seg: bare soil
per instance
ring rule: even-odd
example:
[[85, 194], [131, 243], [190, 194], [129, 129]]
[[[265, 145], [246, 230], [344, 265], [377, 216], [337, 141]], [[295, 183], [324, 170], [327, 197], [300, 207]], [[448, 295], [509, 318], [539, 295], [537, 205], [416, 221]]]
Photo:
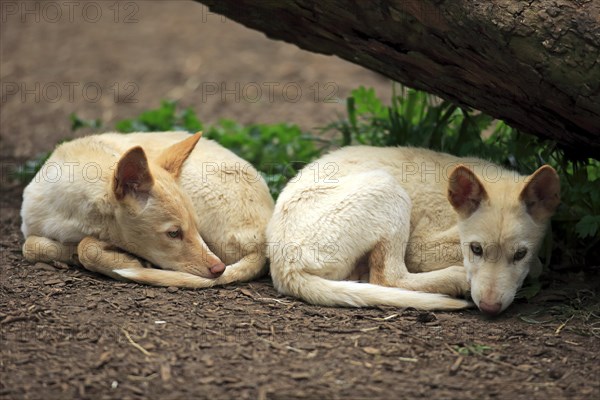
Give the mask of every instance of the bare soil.
[[[22, 187], [9, 181], [6, 169], [54, 146], [55, 142], [70, 135], [68, 117], [71, 112], [111, 122], [157, 105], [160, 98], [176, 98], [185, 106], [193, 106], [207, 123], [225, 116], [245, 123], [287, 121], [309, 128], [323, 125], [343, 111], [343, 104], [313, 100], [309, 85], [335, 82], [340, 99], [359, 84], [376, 87], [379, 93], [389, 94], [389, 83], [377, 75], [334, 58], [310, 54], [214, 16], [194, 2], [136, 2], [138, 23], [114, 23], [110, 2], [96, 2], [107, 18], [92, 24], [76, 16], [73, 23], [65, 18], [55, 23], [7, 17], [0, 27], [2, 94], [0, 129], [2, 163], [0, 265], [0, 398], [5, 399], [182, 399], [186, 398], [241, 399], [337, 398], [342, 399], [440, 398], [585, 399], [600, 398], [600, 303], [598, 296], [599, 276], [574, 272], [545, 275], [542, 292], [530, 301], [518, 300], [500, 318], [487, 319], [474, 310], [450, 313], [391, 308], [350, 309], [315, 307], [277, 293], [267, 277], [255, 282], [205, 290], [158, 288], [114, 281], [79, 268], [58, 264], [27, 264], [21, 255], [20, 210]], [[64, 95], [54, 102], [42, 92], [38, 102], [34, 95], [8, 95], [7, 82], [35, 88], [35, 83], [97, 82], [104, 88], [133, 81], [139, 88], [135, 104], [105, 94], [95, 103], [77, 93], [72, 101]], [[272, 103], [265, 97], [256, 102], [209, 96], [202, 102], [207, 82], [224, 82], [234, 88], [236, 83], [297, 82], [307, 92], [296, 103], [280, 93]]]

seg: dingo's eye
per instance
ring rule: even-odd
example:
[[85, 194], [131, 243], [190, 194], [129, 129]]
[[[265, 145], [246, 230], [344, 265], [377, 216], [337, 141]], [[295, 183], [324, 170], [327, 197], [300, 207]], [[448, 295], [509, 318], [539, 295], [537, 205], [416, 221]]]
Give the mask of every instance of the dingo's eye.
[[514, 255], [514, 261], [518, 261], [522, 259], [526, 256], [527, 252], [527, 249], [525, 248], [521, 248], [516, 251]]
[[480, 244], [476, 242], [472, 242], [470, 245], [470, 248], [474, 255], [479, 256], [480, 256], [483, 254], [483, 250]]
[[182, 237], [182, 233], [181, 229], [176, 229], [174, 230], [168, 231], [167, 234], [170, 238], [175, 239], [181, 239]]

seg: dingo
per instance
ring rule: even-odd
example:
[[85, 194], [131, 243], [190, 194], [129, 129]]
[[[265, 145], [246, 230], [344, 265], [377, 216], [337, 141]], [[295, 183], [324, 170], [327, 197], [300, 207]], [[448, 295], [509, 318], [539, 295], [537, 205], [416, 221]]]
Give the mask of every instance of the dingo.
[[[560, 188], [558, 175], [550, 166], [544, 166], [527, 178], [480, 159], [455, 157], [447, 154], [416, 148], [377, 148], [357, 145], [334, 152], [305, 167], [281, 193], [267, 229], [271, 274], [276, 288], [283, 293], [299, 297], [312, 304], [348, 306], [388, 305], [424, 309], [458, 309], [470, 306], [468, 301], [446, 297], [466, 294], [470, 286], [472, 298], [481, 311], [494, 316], [506, 309], [532, 266], [540, 266], [537, 253], [549, 220], [559, 203]], [[370, 283], [349, 282], [360, 279]]]
[[[160, 133], [102, 134], [77, 139], [59, 146], [24, 191], [21, 215], [23, 221], [21, 229], [26, 239], [23, 248], [24, 257], [30, 261], [60, 261], [81, 264], [86, 268], [115, 278], [162, 286], [205, 287], [252, 279], [265, 272], [265, 228], [273, 209], [273, 201], [264, 180], [250, 164], [216, 143], [208, 140], [199, 141], [201, 134], [191, 135], [184, 132], [162, 132]], [[132, 254], [147, 261], [162, 269], [148, 268]]]

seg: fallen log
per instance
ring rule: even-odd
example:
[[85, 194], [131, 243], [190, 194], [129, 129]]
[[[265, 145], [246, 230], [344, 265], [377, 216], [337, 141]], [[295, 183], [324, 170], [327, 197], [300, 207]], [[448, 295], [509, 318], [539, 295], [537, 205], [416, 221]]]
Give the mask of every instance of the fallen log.
[[309, 51], [335, 55], [380, 73], [405, 85], [430, 92], [461, 105], [476, 108], [528, 133], [554, 140], [573, 155], [600, 157], [600, 0], [385, 0], [373, 1], [351, 0], [196, 0], [208, 6], [210, 10], [264, 33], [271, 38], [287, 41]]

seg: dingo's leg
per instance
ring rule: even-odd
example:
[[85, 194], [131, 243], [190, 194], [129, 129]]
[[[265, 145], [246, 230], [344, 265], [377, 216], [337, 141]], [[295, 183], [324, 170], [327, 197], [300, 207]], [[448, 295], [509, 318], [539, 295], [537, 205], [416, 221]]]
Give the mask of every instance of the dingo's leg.
[[[281, 247], [297, 244], [299, 256], [289, 266], [330, 280], [356, 280], [365, 275], [363, 269], [364, 256], [368, 255], [369, 282], [378, 285], [444, 294], [455, 295], [465, 293], [468, 288], [466, 275], [462, 267], [447, 268], [443, 270], [417, 274], [409, 273], [404, 259], [410, 231], [411, 202], [409, 196], [395, 178], [384, 170], [375, 170], [338, 179], [336, 183], [322, 183], [304, 192], [301, 200], [288, 209], [288, 215], [297, 212], [296, 219], [288, 224], [284, 217], [281, 222], [282, 234], [288, 237], [289, 243], [276, 243]], [[280, 282], [286, 279], [283, 269], [272, 269], [271, 273], [276, 285], [280, 289], [284, 287]], [[291, 260], [293, 255], [287, 254], [287, 259]], [[280, 255], [275, 250], [275, 257]]]
[[115, 246], [92, 237], [86, 237], [78, 244], [77, 251], [80, 263], [87, 269], [91, 271], [106, 275], [118, 280], [125, 280], [123, 276], [113, 271], [123, 269], [140, 270], [146, 270], [140, 259], [115, 247]]
[[77, 244], [64, 244], [54, 240], [45, 237], [35, 236], [28, 236], [24, 244], [22, 250], [25, 259], [30, 262], [47, 262], [58, 261], [70, 264], [78, 264], [77, 259]]
[[[377, 244], [398, 234], [408, 236], [410, 225], [410, 198], [394, 177], [384, 170], [375, 170], [313, 183], [294, 196], [286, 207], [286, 211], [278, 214], [269, 228], [271, 265], [275, 264], [275, 268], [271, 268], [271, 275], [277, 287], [283, 290], [286, 281], [291, 276], [290, 272], [299, 271], [331, 280], [363, 280], [368, 274], [367, 267], [367, 256]], [[403, 263], [401, 248], [398, 263]]]
[[[379, 232], [379, 236], [368, 257], [369, 273], [369, 282], [384, 286], [405, 288], [410, 290], [445, 294], [453, 296], [464, 295], [469, 289], [466, 273], [462, 266], [452, 266], [442, 269], [429, 272], [417, 273], [410, 273], [405, 262], [406, 248], [409, 241], [410, 227], [411, 203], [404, 198], [408, 196], [397, 180], [390, 180], [384, 185], [386, 196], [378, 196], [377, 200], [390, 203], [374, 206], [375, 197], [361, 207], [368, 207], [370, 214], [369, 219], [364, 221], [364, 229], [372, 229], [376, 226]], [[374, 191], [378, 192], [383, 189], [374, 185], [375, 179], [371, 178], [367, 185], [374, 186]]]
[[410, 273], [406, 267], [404, 255], [409, 235], [390, 235], [391, 238], [383, 238], [373, 249], [369, 257], [369, 265], [370, 271], [369, 282], [385, 286], [399, 287], [417, 291], [446, 294], [453, 296], [464, 295], [469, 289], [466, 272], [463, 266], [453, 266], [438, 270], [419, 273]]
[[[210, 279], [177, 271], [164, 270], [152, 268], [147, 262], [117, 248], [110, 244], [91, 237], [86, 237], [80, 243], [77, 250], [81, 264], [88, 270], [109, 276], [118, 280], [123, 280], [158, 286], [172, 286], [196, 288], [212, 287], [219, 284], [228, 282], [217, 279]], [[227, 279], [224, 273], [220, 278]]]

